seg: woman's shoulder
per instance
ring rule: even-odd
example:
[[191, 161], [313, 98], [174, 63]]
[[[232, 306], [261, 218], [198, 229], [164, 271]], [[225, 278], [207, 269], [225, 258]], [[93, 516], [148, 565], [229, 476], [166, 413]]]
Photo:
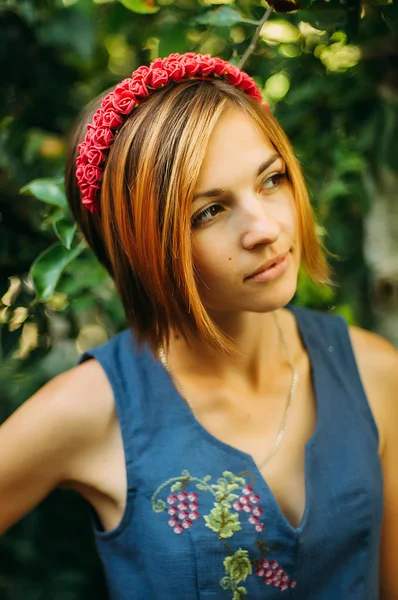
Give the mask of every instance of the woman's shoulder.
[[97, 360], [90, 359], [58, 375], [51, 380], [28, 401], [36, 404], [37, 414], [42, 413], [56, 425], [62, 428], [69, 445], [74, 447], [76, 456], [88, 448], [97, 444], [108, 435], [116, 419], [116, 412], [112, 388], [104, 371]]
[[348, 329], [354, 353], [365, 392], [379, 429], [380, 439], [380, 447], [381, 453], [387, 437], [390, 437], [391, 426], [395, 429], [398, 425], [398, 403], [397, 399], [398, 385], [398, 351], [388, 340], [376, 333], [354, 326], [349, 326]]
[[106, 374], [99, 361], [92, 357], [88, 356], [87, 359], [55, 378], [52, 382], [57, 391], [57, 394], [60, 398], [65, 397], [65, 401], [70, 403], [70, 408], [79, 419], [91, 421], [99, 433], [115, 415], [115, 406], [112, 387]]

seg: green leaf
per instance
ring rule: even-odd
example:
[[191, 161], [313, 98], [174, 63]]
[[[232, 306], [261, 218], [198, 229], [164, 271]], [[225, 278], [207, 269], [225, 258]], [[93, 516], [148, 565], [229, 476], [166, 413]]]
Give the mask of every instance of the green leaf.
[[176, 492], [180, 490], [182, 486], [182, 482], [180, 481], [178, 481], [172, 485], [170, 489], [171, 492]]
[[216, 505], [211, 511], [210, 515], [203, 516], [206, 522], [206, 526], [217, 533], [222, 538], [227, 538], [232, 537], [233, 533], [241, 530], [238, 513], [231, 514], [230, 510], [219, 505]]
[[244, 18], [242, 14], [237, 10], [230, 7], [225, 6], [215, 10], [206, 12], [205, 14], [199, 16], [194, 19], [195, 24], [199, 24], [212, 26], [217, 27], [230, 27], [238, 23], [250, 21]]
[[23, 194], [31, 195], [40, 200], [49, 204], [66, 209], [67, 207], [67, 200], [63, 186], [51, 179], [36, 179], [21, 188], [20, 192]]
[[156, 7], [153, 0], [119, 0], [120, 3], [128, 9], [134, 12], [142, 14], [149, 14], [156, 13], [159, 9], [159, 7]]
[[70, 251], [61, 244], [57, 243], [53, 245], [38, 256], [33, 263], [30, 270], [30, 275], [38, 298], [43, 301], [47, 301], [51, 297], [62, 274], [66, 267], [82, 252], [85, 247], [85, 243], [81, 242], [74, 248]]
[[77, 225], [70, 222], [65, 219], [53, 219], [52, 223], [55, 233], [63, 245], [68, 249], [70, 249], [75, 234], [77, 229]]
[[248, 550], [238, 549], [233, 556], [228, 556], [224, 561], [224, 565], [226, 572], [230, 577], [232, 581], [236, 584], [246, 580], [248, 576], [252, 573], [252, 566], [248, 556]]

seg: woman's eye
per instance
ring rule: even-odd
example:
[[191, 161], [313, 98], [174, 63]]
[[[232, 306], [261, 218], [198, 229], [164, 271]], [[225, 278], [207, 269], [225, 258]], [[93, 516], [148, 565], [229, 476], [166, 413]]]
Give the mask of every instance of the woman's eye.
[[280, 185], [283, 180], [287, 178], [287, 172], [283, 173], [278, 173], [266, 178], [262, 183], [261, 185], [265, 188], [269, 190], [270, 190], [274, 189]]
[[215, 204], [210, 206], [196, 216], [193, 217], [192, 222], [192, 226], [200, 225], [205, 223], [209, 221], [217, 215], [222, 208], [220, 205]]

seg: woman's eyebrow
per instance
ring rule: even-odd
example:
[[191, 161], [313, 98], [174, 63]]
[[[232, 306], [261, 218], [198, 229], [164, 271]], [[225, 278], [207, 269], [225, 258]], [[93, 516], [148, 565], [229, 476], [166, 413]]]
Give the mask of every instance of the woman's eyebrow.
[[260, 176], [263, 172], [269, 168], [275, 161], [282, 158], [279, 154], [275, 153], [276, 154], [271, 155], [259, 168], [257, 172], [256, 177]]
[[[207, 197], [207, 198], [219, 196], [225, 193], [224, 189], [218, 188], [213, 188], [213, 189], [203, 192], [198, 193], [193, 195], [192, 202], [193, 202], [199, 198], [203, 197]], [[259, 167], [255, 176], [258, 177], [267, 169], [277, 160], [281, 158], [280, 154], [273, 154], [263, 163]]]

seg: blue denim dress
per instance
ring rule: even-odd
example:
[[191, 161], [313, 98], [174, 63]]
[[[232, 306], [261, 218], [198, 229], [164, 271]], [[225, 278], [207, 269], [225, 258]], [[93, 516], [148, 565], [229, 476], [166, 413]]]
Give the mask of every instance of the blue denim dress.
[[303, 342], [309, 355], [317, 406], [317, 425], [305, 449], [306, 508], [300, 526], [296, 529], [288, 522], [250, 455], [219, 441], [201, 426], [180, 396], [168, 374], [146, 347], [139, 353], [130, 330], [117, 334], [106, 343], [81, 355], [79, 363], [94, 357], [101, 364], [113, 389], [124, 445], [128, 490], [126, 509], [119, 525], [113, 530], [104, 532], [95, 513], [91, 511], [94, 535], [107, 580], [110, 600], [272, 600], [279, 598], [302, 600], [378, 600], [379, 552], [382, 511], [382, 474], [378, 451], [378, 433], [359, 375], [345, 321], [341, 317], [288, 305], [296, 319]]

